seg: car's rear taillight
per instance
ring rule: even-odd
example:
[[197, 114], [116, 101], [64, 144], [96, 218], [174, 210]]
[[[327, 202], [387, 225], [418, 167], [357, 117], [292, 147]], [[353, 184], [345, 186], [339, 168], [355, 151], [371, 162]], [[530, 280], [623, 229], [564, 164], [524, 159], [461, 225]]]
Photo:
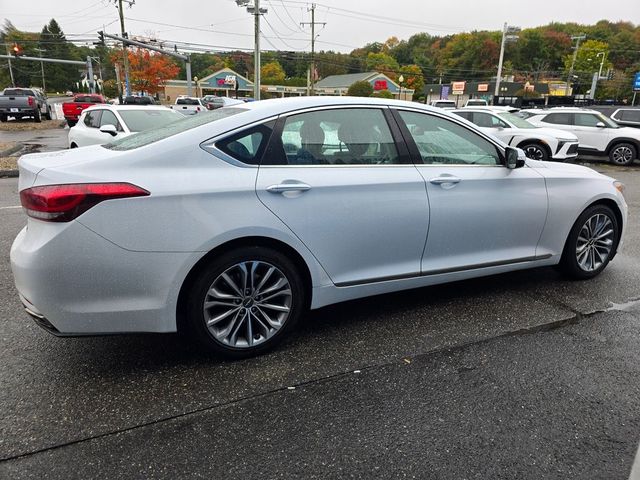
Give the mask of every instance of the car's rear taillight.
[[32, 96], [28, 97], [28, 105], [30, 106], [34, 106], [34, 97], [30, 97]]
[[71, 221], [97, 204], [107, 200], [151, 195], [148, 191], [137, 186], [127, 183], [92, 183], [90, 184], [74, 184], [52, 185], [31, 187], [20, 192], [21, 203], [27, 215], [40, 220], [55, 222], [66, 222]]

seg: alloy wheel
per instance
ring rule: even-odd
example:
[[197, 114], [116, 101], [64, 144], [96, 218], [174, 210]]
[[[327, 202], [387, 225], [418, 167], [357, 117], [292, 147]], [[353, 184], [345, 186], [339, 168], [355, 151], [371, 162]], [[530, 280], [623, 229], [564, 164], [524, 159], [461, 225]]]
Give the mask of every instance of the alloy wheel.
[[630, 147], [626, 146], [619, 146], [613, 151], [612, 156], [614, 163], [619, 164], [625, 165], [629, 163], [633, 160], [633, 152]]
[[544, 160], [545, 156], [545, 153], [541, 147], [537, 145], [529, 145], [524, 147], [525, 156], [530, 159], [539, 160]]
[[600, 213], [592, 216], [585, 222], [581, 229], [577, 239], [576, 250], [576, 257], [578, 265], [583, 271], [592, 272], [600, 268], [608, 259], [612, 250], [614, 241], [614, 227], [610, 218], [606, 215]]
[[224, 271], [213, 281], [204, 298], [203, 310], [206, 327], [212, 336], [219, 342], [229, 347], [240, 349], [252, 348], [265, 342], [271, 338], [282, 328], [289, 317], [292, 307], [292, 290], [288, 279], [280, 269], [265, 261], [246, 261], [236, 264]]

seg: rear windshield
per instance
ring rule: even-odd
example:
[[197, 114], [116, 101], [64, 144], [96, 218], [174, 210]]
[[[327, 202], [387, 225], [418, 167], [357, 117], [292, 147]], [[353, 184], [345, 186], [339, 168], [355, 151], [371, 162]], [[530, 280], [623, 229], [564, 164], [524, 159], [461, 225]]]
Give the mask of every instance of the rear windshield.
[[434, 103], [434, 106], [439, 107], [455, 107], [455, 102], [453, 101], [439, 101]]
[[133, 110], [119, 110], [120, 115], [131, 132], [139, 132], [155, 128], [162, 127], [170, 123], [183, 119], [183, 115], [167, 108], [166, 110], [155, 109], [151, 110], [147, 109]]
[[5, 89], [3, 95], [10, 96], [34, 96], [34, 92], [30, 90], [20, 89]]
[[102, 98], [95, 96], [79, 96], [75, 97], [74, 102], [83, 103], [103, 103], [103, 102]]
[[124, 151], [133, 149], [148, 145], [199, 126], [227, 117], [248, 111], [247, 109], [229, 107], [207, 112], [187, 118], [183, 116], [177, 121], [159, 128], [149, 130], [134, 134], [101, 146], [105, 148], [118, 151]]
[[187, 98], [179, 98], [181, 99], [177, 99], [176, 104], [179, 105], [199, 105], [199, 103], [197, 99]]

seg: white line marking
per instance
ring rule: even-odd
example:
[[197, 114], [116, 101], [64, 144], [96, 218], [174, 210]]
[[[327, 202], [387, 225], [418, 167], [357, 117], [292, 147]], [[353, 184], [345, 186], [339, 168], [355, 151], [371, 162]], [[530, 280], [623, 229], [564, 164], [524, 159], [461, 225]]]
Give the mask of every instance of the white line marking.
[[636, 480], [640, 479], [640, 446], [636, 455], [635, 459], [629, 478], [629, 480]]
[[19, 209], [23, 207], [19, 205], [17, 206], [12, 206], [0, 207], [0, 210], [11, 209]]

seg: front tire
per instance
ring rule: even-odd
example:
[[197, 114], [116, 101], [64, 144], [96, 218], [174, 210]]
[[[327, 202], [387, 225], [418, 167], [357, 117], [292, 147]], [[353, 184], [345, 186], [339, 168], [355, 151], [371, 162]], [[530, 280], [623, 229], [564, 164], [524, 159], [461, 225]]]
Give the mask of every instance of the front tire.
[[618, 165], [625, 166], [630, 165], [637, 156], [637, 152], [636, 148], [633, 144], [627, 143], [619, 143], [612, 147], [609, 153], [609, 157], [612, 163]]
[[563, 273], [574, 279], [587, 279], [595, 277], [605, 269], [617, 249], [620, 232], [620, 227], [613, 211], [605, 205], [595, 205], [586, 209], [578, 218], [574, 224], [567, 239], [559, 266]]
[[228, 358], [244, 358], [264, 353], [279, 344], [295, 326], [306, 307], [306, 294], [303, 281], [296, 265], [280, 252], [265, 247], [245, 247], [217, 256], [203, 268], [189, 287], [185, 310], [188, 329], [207, 350]]
[[534, 142], [528, 142], [530, 143], [525, 143], [519, 146], [525, 153], [525, 157], [535, 160], [548, 161], [550, 157], [548, 150], [542, 145], [538, 143]]

